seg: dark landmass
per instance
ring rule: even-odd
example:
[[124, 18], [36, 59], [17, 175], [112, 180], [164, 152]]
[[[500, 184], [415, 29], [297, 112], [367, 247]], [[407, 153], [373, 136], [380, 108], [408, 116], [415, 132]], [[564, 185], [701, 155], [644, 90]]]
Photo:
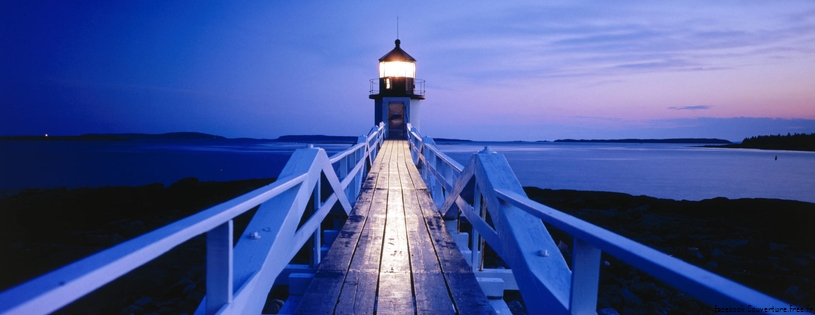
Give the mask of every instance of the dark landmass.
[[326, 143], [349, 144], [353, 144], [357, 142], [358, 137], [352, 136], [338, 136], [316, 135], [285, 135], [278, 138], [272, 141], [281, 142], [311, 143]]
[[[0, 271], [0, 291], [97, 252], [273, 182], [273, 178], [222, 182], [200, 182], [194, 178], [186, 178], [166, 187], [161, 184], [132, 187], [123, 186], [97, 188], [30, 190], [0, 200]], [[204, 272], [205, 237], [201, 235], [179, 246], [149, 263], [108, 284], [54, 314], [130, 314], [125, 309], [136, 314], [155, 312], [163, 314], [193, 313], [205, 293]], [[253, 214], [253, 210], [236, 218], [234, 222], [235, 235], [239, 237]]]
[[713, 146], [713, 147], [736, 148], [746, 148], [768, 150], [782, 150], [805, 151], [815, 151], [815, 133], [807, 134], [788, 134], [786, 136], [778, 135], [773, 135], [757, 136], [746, 138], [739, 144], [732, 144], [720, 146]]
[[[679, 201], [616, 193], [542, 189], [526, 187], [527, 194], [533, 199], [708, 270], [794, 304], [815, 305], [815, 208], [815, 204], [783, 200], [718, 198], [700, 201]], [[0, 291], [14, 285], [272, 182], [272, 178], [225, 182], [201, 182], [191, 177], [165, 187], [160, 184], [132, 187], [113, 187], [73, 189], [29, 190], [0, 200], [0, 271]], [[55, 314], [87, 314], [154, 313], [167, 314], [192, 313], [205, 292], [204, 262], [205, 239], [199, 236], [63, 309]], [[713, 314], [713, 309], [604, 253], [602, 258], [599, 308], [614, 308], [621, 314]], [[562, 252], [570, 262], [571, 237], [550, 227], [555, 242], [562, 242]], [[235, 219], [235, 234], [240, 235], [254, 212], [251, 211]], [[519, 305], [518, 299], [510, 304]]]
[[193, 140], [216, 139], [221, 140], [227, 138], [220, 136], [194, 132], [172, 132], [174, 133], [154, 134], [141, 134], [135, 133], [113, 134], [88, 134], [76, 136], [1, 136], [0, 140], [15, 140], [38, 141], [124, 141], [149, 140]]
[[732, 144], [730, 141], [721, 139], [699, 138], [676, 138], [672, 139], [610, 139], [606, 140], [602, 139], [596, 140], [586, 140], [582, 139], [578, 140], [574, 139], [562, 139], [556, 140], [553, 142], [563, 142], [568, 143], [572, 142], [583, 143], [659, 143], [682, 144]]
[[195, 132], [171, 132], [173, 133], [155, 134], [123, 133], [124, 134], [88, 134], [76, 136], [55, 136], [51, 135], [47, 136], [43, 135], [31, 136], [0, 136], [0, 140], [48, 141], [137, 141], [160, 140], [231, 140], [254, 141], [279, 142], [314, 143], [328, 143], [351, 144], [356, 143], [358, 137], [352, 136], [301, 135], [288, 135], [282, 136], [276, 139], [265, 139], [243, 138], [231, 139], [221, 136]]
[[[530, 198], [700, 267], [790, 303], [798, 305], [815, 305], [815, 204], [795, 201], [771, 199], [735, 199], [717, 198], [699, 201], [680, 201], [617, 193], [544, 189], [525, 187]], [[713, 314], [713, 308], [704, 304], [607, 254], [603, 254], [602, 260], [610, 264], [602, 264], [598, 308], [612, 307], [621, 314]], [[550, 232], [557, 242], [563, 242], [564, 254], [569, 262], [572, 239], [569, 235], [550, 227]]]
[[496, 144], [518, 144], [516, 143], [525, 144], [525, 143], [532, 144], [537, 143], [550, 142], [545, 140], [533, 141], [524, 141], [520, 140], [506, 141], [490, 141], [470, 140], [462, 139], [440, 138], [432, 138], [436, 144]]
[[474, 141], [472, 140], [461, 139], [445, 138], [433, 138], [434, 142], [437, 144], [445, 144], [464, 143], [470, 143]]

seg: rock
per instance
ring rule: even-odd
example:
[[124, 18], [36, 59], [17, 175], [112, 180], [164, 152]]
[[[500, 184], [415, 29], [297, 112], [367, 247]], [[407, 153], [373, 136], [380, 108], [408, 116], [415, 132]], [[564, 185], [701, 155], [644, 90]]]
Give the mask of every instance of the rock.
[[641, 297], [647, 300], [660, 300], [664, 298], [664, 294], [662, 292], [654, 283], [650, 282], [638, 282], [631, 285], [630, 288], [631, 292], [635, 293], [637, 297]]
[[174, 295], [183, 294], [183, 293], [188, 285], [193, 284], [193, 286], [195, 282], [190, 279], [185, 277], [180, 280], [171, 286], [170, 293]]
[[145, 232], [145, 226], [143, 222], [139, 220], [129, 221], [123, 223], [123, 224], [119, 225], [118, 230], [122, 233], [130, 237], [136, 236], [141, 234]]
[[716, 262], [710, 261], [705, 264], [705, 268], [712, 270], [718, 268], [718, 264]]
[[792, 264], [796, 266], [797, 267], [803, 268], [807, 268], [810, 266], [810, 262], [807, 259], [798, 257], [796, 258], [791, 259]]
[[714, 257], [724, 256], [722, 255], [726, 254], [721, 250], [717, 248], [714, 248], [711, 255]]
[[134, 305], [136, 305], [143, 308], [148, 304], [153, 301], [153, 299], [149, 297], [144, 296], [142, 297], [141, 297], [134, 302]]
[[811, 296], [799, 287], [797, 286], [790, 286], [784, 291], [783, 296], [786, 299], [796, 302], [800, 302], [805, 300], [809, 298]]
[[597, 313], [599, 315], [619, 315], [619, 313], [615, 310], [612, 308], [605, 308], [598, 310]]
[[781, 251], [786, 250], [789, 245], [770, 242], [769, 245], [769, 250], [772, 251]]
[[687, 314], [694, 314], [699, 313], [701, 307], [699, 303], [694, 299], [682, 293], [678, 293], [672, 298], [671, 303], [675, 305], [681, 311], [678, 313]]
[[566, 243], [561, 240], [559, 240], [557, 245], [558, 249], [562, 252], [568, 252], [569, 248], [569, 247]]
[[626, 288], [624, 288], [620, 291], [621, 297], [626, 305], [633, 305], [631, 306], [642, 304], [642, 300], [635, 294]]
[[187, 285], [183, 288], [182, 294], [186, 296], [187, 295], [193, 291], [196, 287], [196, 285], [195, 283], [191, 283]]
[[508, 303], [507, 302], [507, 306], [510, 310], [512, 314], [527, 314], [526, 308], [524, 306], [520, 301], [516, 300], [513, 300]]
[[136, 305], [129, 305], [120, 312], [120, 315], [140, 314], [144, 313], [144, 309]]
[[281, 300], [277, 299], [272, 299], [274, 300], [267, 300], [262, 312], [265, 314], [277, 314], [280, 310], [285, 302]]
[[109, 234], [97, 234], [89, 233], [83, 235], [83, 241], [89, 245], [107, 247], [112, 246], [123, 241], [125, 238], [117, 233]]

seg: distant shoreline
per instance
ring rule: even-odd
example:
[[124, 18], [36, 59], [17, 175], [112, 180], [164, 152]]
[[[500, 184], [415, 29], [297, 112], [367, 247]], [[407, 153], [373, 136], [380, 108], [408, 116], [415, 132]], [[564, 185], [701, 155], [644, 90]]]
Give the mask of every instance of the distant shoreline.
[[788, 133], [787, 135], [768, 135], [745, 138], [742, 143], [717, 146], [707, 146], [709, 147], [732, 148], [758, 149], [761, 150], [776, 150], [799, 151], [806, 151], [811, 152], [815, 151], [815, 133], [809, 134], [792, 134]]
[[466, 144], [473, 143], [623, 143], [646, 144], [717, 144], [724, 145], [733, 144], [733, 142], [724, 139], [706, 138], [680, 138], [658, 139], [578, 139], [560, 139], [552, 141], [543, 140], [533, 141], [485, 141], [458, 139], [439, 138], [434, 138], [434, 141], [438, 144], [453, 144], [462, 143]]
[[731, 144], [729, 145], [705, 145], [700, 147], [709, 148], [717, 148], [740, 149], [752, 149], [774, 151], [792, 151], [811, 152], [815, 152], [815, 148], [807, 148], [787, 147], [765, 146], [755, 146], [739, 144]]
[[[113, 134], [90, 134], [65, 136], [61, 135], [28, 135], [0, 136], [0, 140], [15, 141], [124, 141], [147, 140], [238, 140], [284, 142], [350, 143], [355, 143], [359, 137], [352, 136], [308, 135], [284, 135], [275, 139], [239, 138], [227, 138], [222, 136], [196, 132], [172, 132], [160, 134], [127, 133]], [[549, 142], [562, 143], [576, 142], [581, 143], [652, 143], [707, 144], [734, 144], [728, 140], [709, 138], [681, 138], [659, 139], [560, 139], [552, 141], [545, 140], [527, 141], [487, 141], [447, 138], [434, 138], [435, 143], [482, 143], [486, 142], [499, 143], [545, 143]]]
[[173, 133], [153, 134], [132, 133], [112, 134], [89, 134], [68, 136], [36, 135], [0, 136], [0, 141], [113, 141], [132, 141], [155, 140], [174, 140], [197, 141], [210, 141], [214, 140], [227, 141], [248, 141], [271, 142], [321, 143], [340, 144], [352, 144], [356, 142], [359, 137], [353, 136], [306, 135], [286, 135], [273, 139], [241, 138], [228, 138], [221, 136], [195, 132], [171, 132]]
[[588, 140], [580, 139], [579, 140], [573, 139], [563, 139], [555, 140], [556, 143], [659, 143], [682, 144], [733, 144], [730, 141], [721, 139], [705, 138], [672, 138], [670, 139], [592, 139]]

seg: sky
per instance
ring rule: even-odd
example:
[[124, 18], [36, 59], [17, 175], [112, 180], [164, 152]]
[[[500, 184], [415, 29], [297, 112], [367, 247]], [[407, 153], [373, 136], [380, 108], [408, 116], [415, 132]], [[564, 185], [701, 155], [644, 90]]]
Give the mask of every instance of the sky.
[[421, 133], [426, 136], [483, 140], [526, 140], [701, 137], [736, 141], [759, 134], [815, 133], [815, 1], [495, 1], [491, 2], [435, 1], [356, 1], [352, 2], [276, 1], [8, 1], [0, 2], [0, 135], [76, 135], [90, 133], [155, 133], [194, 131], [231, 137], [273, 138], [290, 134], [362, 135], [373, 125], [373, 101], [369, 99], [369, 80], [378, 77], [378, 59], [392, 49], [398, 32], [404, 50], [417, 59], [417, 78], [426, 80], [426, 99], [422, 104]]

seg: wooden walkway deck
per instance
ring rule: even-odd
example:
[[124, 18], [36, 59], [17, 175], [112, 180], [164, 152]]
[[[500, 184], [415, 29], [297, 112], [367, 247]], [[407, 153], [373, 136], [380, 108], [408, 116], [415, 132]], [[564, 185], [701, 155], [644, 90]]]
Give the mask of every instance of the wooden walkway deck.
[[358, 199], [342, 230], [320, 265], [296, 313], [305, 314], [494, 314], [495, 312], [479, 286], [474, 275], [445, 226], [416, 168], [412, 163], [407, 141], [386, 140], [364, 184]]

